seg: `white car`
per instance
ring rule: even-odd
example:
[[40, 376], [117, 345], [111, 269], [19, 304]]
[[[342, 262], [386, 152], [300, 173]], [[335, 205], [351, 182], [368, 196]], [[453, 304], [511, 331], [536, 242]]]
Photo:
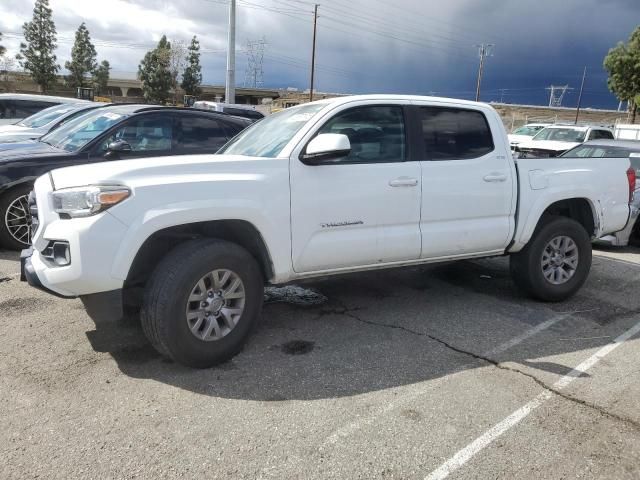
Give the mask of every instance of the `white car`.
[[195, 101], [192, 108], [224, 113], [249, 119], [253, 121], [261, 120], [265, 115], [256, 108], [256, 106], [243, 104], [228, 104], [220, 102], [204, 101]]
[[24, 119], [15, 124], [0, 126], [0, 149], [2, 144], [21, 142], [37, 139], [75, 117], [93, 109], [106, 105], [105, 103], [82, 102], [76, 103], [61, 104], [47, 108]]
[[544, 128], [528, 141], [523, 141], [515, 147], [515, 151], [520, 158], [537, 158], [556, 157], [586, 141], [595, 140], [614, 139], [613, 130], [603, 127], [571, 125], [561, 125], [557, 124]]
[[515, 129], [512, 133], [508, 135], [508, 139], [512, 150], [521, 143], [529, 140], [537, 134], [541, 130], [546, 127], [550, 125], [549, 123], [530, 123]]
[[509, 254], [514, 282], [531, 296], [546, 301], [561, 301], [573, 295], [585, 282], [591, 266], [591, 240], [626, 227], [636, 178], [628, 158], [513, 160], [500, 115], [489, 105], [459, 100], [413, 96], [373, 95], [327, 99], [290, 108], [272, 115], [242, 131], [217, 154], [115, 161], [58, 169], [38, 178], [29, 208], [34, 215], [33, 247], [21, 253], [22, 277], [33, 286], [62, 297], [80, 297], [91, 317], [118, 318], [124, 309], [139, 310], [145, 335], [160, 353], [190, 367], [209, 367], [237, 354], [259, 320], [265, 284], [281, 284], [329, 275]]
[[27, 94], [2, 93], [0, 96], [0, 125], [13, 124], [46, 108], [60, 104], [84, 102], [89, 103], [88, 101], [75, 98], [53, 96], [43, 95]]

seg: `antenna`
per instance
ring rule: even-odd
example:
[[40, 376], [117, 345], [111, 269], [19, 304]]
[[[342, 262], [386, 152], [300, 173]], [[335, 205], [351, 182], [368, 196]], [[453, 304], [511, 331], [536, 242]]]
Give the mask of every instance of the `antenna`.
[[567, 85], [561, 86], [551, 85], [545, 89], [550, 91], [549, 103], [549, 107], [561, 107], [562, 105], [563, 98], [566, 92], [574, 89]]
[[245, 75], [244, 86], [250, 88], [259, 88], [263, 86], [264, 82], [263, 61], [265, 48], [267, 44], [265, 37], [259, 40], [247, 41], [247, 51], [248, 63]]

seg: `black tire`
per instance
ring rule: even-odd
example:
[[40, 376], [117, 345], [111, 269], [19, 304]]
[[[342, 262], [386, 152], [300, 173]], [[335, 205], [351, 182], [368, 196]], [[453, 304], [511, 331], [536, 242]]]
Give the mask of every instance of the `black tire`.
[[[9, 206], [17, 199], [24, 196], [28, 196], [33, 187], [30, 185], [23, 185], [11, 189], [0, 197], [0, 247], [13, 250], [20, 250], [28, 247], [30, 243], [24, 243], [19, 241], [9, 232], [6, 220], [6, 213]], [[30, 220], [29, 222], [29, 230], [30, 228]], [[30, 232], [29, 235], [29, 242], [30, 240]]]
[[[159, 353], [189, 367], [207, 368], [228, 360], [238, 353], [257, 324], [260, 317], [264, 293], [264, 281], [258, 264], [251, 254], [238, 245], [218, 239], [201, 239], [183, 243], [170, 252], [160, 263], [154, 271], [145, 289], [140, 318], [144, 333]], [[185, 311], [192, 291], [197, 282], [208, 273], [221, 268], [234, 272], [240, 279], [244, 287], [244, 308], [235, 326], [224, 336], [214, 341], [205, 341], [195, 336], [191, 331], [187, 322]]]
[[[574, 295], [582, 286], [588, 277], [592, 260], [592, 249], [590, 237], [582, 225], [575, 221], [565, 217], [549, 216], [541, 221], [528, 244], [519, 252], [510, 256], [510, 268], [512, 277], [517, 286], [531, 296], [539, 300], [549, 302], [557, 302], [565, 300]], [[557, 285], [550, 282], [544, 275], [542, 265], [542, 257], [545, 247], [557, 236], [567, 236], [575, 242], [578, 252], [578, 263], [573, 276], [564, 283]]]

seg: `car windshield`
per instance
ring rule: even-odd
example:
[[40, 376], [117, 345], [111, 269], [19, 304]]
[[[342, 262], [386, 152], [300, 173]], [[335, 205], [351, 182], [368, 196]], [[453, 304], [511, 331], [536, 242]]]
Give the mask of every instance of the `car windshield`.
[[545, 127], [541, 126], [529, 126], [525, 125], [525, 126], [519, 128], [514, 131], [513, 132], [514, 135], [533, 136], [542, 129]]
[[45, 109], [20, 121], [18, 125], [31, 128], [38, 128], [46, 125], [60, 118], [69, 112], [77, 108], [75, 105], [57, 105]]
[[70, 152], [74, 152], [79, 150], [92, 140], [104, 132], [112, 126], [120, 122], [126, 118], [128, 114], [111, 111], [106, 111], [103, 109], [97, 109], [80, 116], [70, 121], [41, 138], [41, 141]]
[[561, 157], [586, 158], [627, 158], [633, 153], [640, 154], [640, 144], [637, 148], [618, 146], [585, 144], [584, 145], [580, 145], [562, 154]]
[[238, 135], [218, 152], [233, 155], [249, 156], [271, 158], [277, 157], [293, 137], [314, 114], [327, 106], [321, 102], [320, 104], [309, 104], [284, 110], [264, 118]]
[[570, 128], [544, 128], [533, 137], [533, 140], [545, 140], [567, 142], [582, 142], [585, 140], [586, 132], [585, 130], [581, 130]]

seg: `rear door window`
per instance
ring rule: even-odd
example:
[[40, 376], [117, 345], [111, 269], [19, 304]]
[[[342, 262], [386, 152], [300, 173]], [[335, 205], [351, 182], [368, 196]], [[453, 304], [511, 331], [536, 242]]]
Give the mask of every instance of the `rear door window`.
[[439, 161], [450, 160], [464, 160], [482, 157], [495, 149], [491, 131], [484, 114], [480, 111], [440, 107], [421, 107], [419, 111], [426, 159]]
[[179, 118], [179, 124], [177, 140], [177, 148], [184, 153], [193, 152], [201, 152], [214, 153], [227, 142], [231, 135], [227, 130], [221, 121], [215, 119], [202, 116], [192, 115], [186, 115]]

